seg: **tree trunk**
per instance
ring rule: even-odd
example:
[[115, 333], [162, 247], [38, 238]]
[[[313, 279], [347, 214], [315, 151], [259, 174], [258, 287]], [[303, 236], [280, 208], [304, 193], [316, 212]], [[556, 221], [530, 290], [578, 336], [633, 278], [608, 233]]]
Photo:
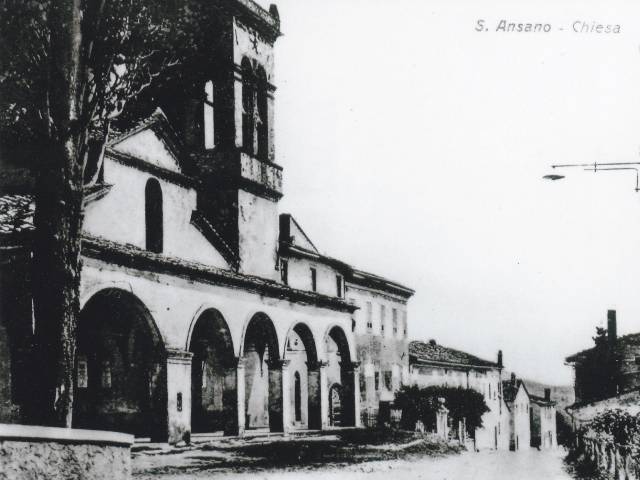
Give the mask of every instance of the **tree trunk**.
[[33, 247], [33, 296], [36, 327], [35, 334], [38, 393], [36, 397], [35, 420], [41, 424], [70, 427], [72, 422], [73, 388], [81, 264], [80, 251], [81, 247], [83, 188], [81, 152], [85, 140], [78, 121], [82, 109], [81, 22], [80, 0], [52, 0], [48, 16], [51, 44], [49, 55], [50, 148], [43, 156], [36, 181], [35, 237]]

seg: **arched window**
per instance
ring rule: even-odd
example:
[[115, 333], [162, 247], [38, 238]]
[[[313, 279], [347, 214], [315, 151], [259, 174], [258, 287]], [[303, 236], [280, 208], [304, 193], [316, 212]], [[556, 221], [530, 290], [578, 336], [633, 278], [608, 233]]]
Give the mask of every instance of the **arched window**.
[[302, 412], [301, 403], [301, 398], [302, 400], [301, 391], [301, 380], [300, 373], [296, 370], [294, 377], [294, 393], [295, 415], [295, 422], [301, 422], [301, 410]]
[[205, 95], [203, 107], [203, 136], [205, 149], [213, 149], [215, 145], [214, 130], [214, 83], [210, 80], [205, 83], [204, 91]]
[[257, 80], [256, 84], [257, 90], [256, 101], [257, 99], [257, 114], [256, 118], [257, 128], [257, 149], [256, 156], [261, 159], [268, 159], [268, 132], [269, 128], [268, 121], [268, 109], [267, 86], [267, 78], [264, 69], [260, 67], [257, 73]]
[[145, 191], [145, 216], [146, 238], [146, 249], [156, 253], [161, 253], [163, 249], [163, 216], [162, 191], [158, 179], [152, 178], [147, 181]]
[[241, 65], [242, 71], [242, 123], [243, 147], [246, 152], [253, 154], [255, 151], [254, 145], [255, 113], [255, 81], [252, 68], [248, 59], [244, 58]]

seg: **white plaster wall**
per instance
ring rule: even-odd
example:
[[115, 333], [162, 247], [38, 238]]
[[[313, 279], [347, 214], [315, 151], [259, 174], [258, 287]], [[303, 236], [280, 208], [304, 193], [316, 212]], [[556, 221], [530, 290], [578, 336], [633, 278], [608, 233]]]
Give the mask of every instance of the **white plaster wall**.
[[316, 268], [316, 291], [322, 294], [335, 297], [337, 296], [336, 275], [339, 273], [334, 269], [325, 265], [304, 259], [290, 258], [288, 261], [288, 285], [293, 288], [310, 291], [312, 290], [312, 285], [310, 268]]
[[176, 172], [181, 173], [181, 169], [176, 158], [169, 150], [165, 143], [150, 129], [145, 129], [125, 139], [114, 146], [115, 150], [122, 152], [157, 166]]
[[[372, 307], [372, 321], [373, 325], [372, 330], [374, 335], [381, 335], [381, 305], [385, 305], [385, 338], [390, 338], [401, 339], [405, 338], [403, 330], [403, 319], [407, 311], [406, 301], [400, 297], [389, 294], [383, 294], [377, 291], [354, 285], [347, 283], [346, 288], [346, 298], [353, 301], [359, 308], [354, 314], [356, 322], [356, 335], [360, 335], [368, 333], [367, 326], [367, 316], [366, 303], [371, 301]], [[393, 335], [392, 324], [392, 310], [394, 307], [397, 311], [398, 325], [398, 331], [396, 335]]]
[[264, 68], [269, 82], [274, 83], [274, 57], [273, 46], [264, 40], [259, 33], [252, 28], [244, 25], [234, 18], [233, 26], [234, 42], [233, 59], [236, 65], [240, 65], [243, 57], [247, 57], [255, 61]]
[[[145, 225], [145, 188], [148, 180], [155, 177], [148, 173], [122, 164], [106, 157], [104, 163], [104, 182], [114, 185], [110, 192], [104, 197], [91, 203], [86, 207], [84, 229], [89, 234], [124, 244], [130, 244], [142, 249], [146, 248]], [[158, 178], [162, 190], [163, 204], [164, 237], [163, 254], [220, 268], [229, 268], [227, 262], [190, 222], [191, 214], [196, 207], [196, 194], [195, 190], [182, 187]]]
[[[555, 407], [549, 406], [549, 407], [540, 407], [540, 421], [541, 443], [541, 448], [553, 448], [557, 446], [556, 429], [556, 422]], [[549, 440], [549, 432], [551, 435], [551, 440]]]
[[241, 272], [275, 280], [279, 279], [279, 273], [276, 269], [276, 256], [279, 227], [277, 204], [267, 199], [261, 198], [240, 189], [238, 195], [239, 219], [239, 250], [241, 261]]
[[521, 384], [512, 406], [512, 410], [514, 430], [513, 434], [514, 442], [517, 435], [518, 439], [518, 446], [520, 450], [527, 450], [530, 446], [531, 436], [530, 417], [529, 410], [530, 406], [529, 402], [529, 398]]
[[262, 312], [269, 316], [276, 330], [281, 356], [283, 355], [286, 336], [292, 326], [299, 322], [306, 324], [312, 332], [320, 361], [327, 359], [323, 340], [334, 325], [344, 330], [350, 348], [351, 360], [356, 361], [354, 339], [351, 330], [351, 319], [348, 313], [266, 297], [241, 289], [212, 285], [170, 276], [138, 272], [92, 259], [84, 259], [81, 286], [81, 305], [85, 304], [92, 295], [105, 288], [120, 288], [131, 292], [140, 299], [150, 312], [167, 347], [187, 350], [193, 325], [202, 312], [210, 308], [218, 310], [226, 321], [231, 334], [234, 350], [238, 357], [242, 352], [242, 342], [246, 326], [255, 313]]

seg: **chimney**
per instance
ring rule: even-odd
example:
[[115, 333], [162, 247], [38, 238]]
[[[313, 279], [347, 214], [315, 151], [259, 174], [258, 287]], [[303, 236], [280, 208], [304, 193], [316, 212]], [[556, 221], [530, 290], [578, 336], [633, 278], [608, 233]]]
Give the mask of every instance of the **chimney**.
[[616, 314], [616, 310], [608, 310], [607, 315], [607, 332], [608, 344], [610, 348], [614, 348], [617, 341], [617, 327]]
[[499, 368], [502, 368], [503, 366], [503, 355], [502, 350], [500, 350], [498, 351], [497, 360], [497, 364]]
[[516, 375], [515, 373], [511, 373], [511, 384], [515, 386], [516, 382]]
[[546, 388], [544, 389], [545, 401], [550, 401], [551, 399], [551, 390], [550, 388]]

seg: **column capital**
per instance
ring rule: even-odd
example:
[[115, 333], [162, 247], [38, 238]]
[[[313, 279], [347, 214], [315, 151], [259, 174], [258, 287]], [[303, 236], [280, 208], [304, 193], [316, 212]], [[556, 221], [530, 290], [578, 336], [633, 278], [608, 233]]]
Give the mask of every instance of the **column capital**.
[[347, 371], [352, 371], [359, 370], [361, 362], [359, 361], [352, 361], [348, 360], [340, 363], [341, 367], [342, 367]]
[[235, 368], [244, 368], [245, 365], [243, 357], [231, 357], [231, 358], [224, 361], [223, 363], [223, 367], [226, 368], [230, 369]]
[[269, 369], [276, 370], [286, 368], [288, 367], [290, 363], [290, 359], [274, 359], [272, 360], [268, 360], [267, 363]]
[[327, 361], [317, 360], [310, 360], [306, 362], [306, 363], [308, 370], [312, 370], [313, 371], [318, 370], [322, 368], [326, 368], [328, 366], [328, 362]]
[[192, 359], [194, 354], [191, 352], [175, 348], [166, 348], [166, 357], [167, 363], [180, 363], [191, 364]]

